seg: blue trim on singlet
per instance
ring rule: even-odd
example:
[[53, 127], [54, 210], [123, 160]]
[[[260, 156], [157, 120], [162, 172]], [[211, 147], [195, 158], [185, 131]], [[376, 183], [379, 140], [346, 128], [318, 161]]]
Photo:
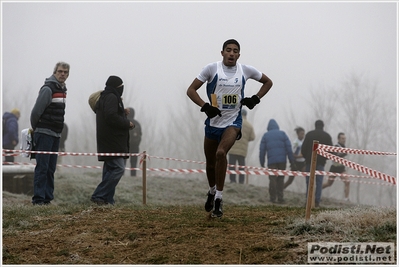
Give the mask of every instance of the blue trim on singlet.
[[[235, 125], [237, 125], [237, 127], [242, 128], [242, 113], [241, 115], [242, 110], [242, 106], [241, 104], [239, 112], [237, 117], [233, 123]], [[244, 97], [244, 91], [246, 83], [244, 76], [243, 74], [242, 76], [242, 82], [241, 95], [241, 99], [245, 98]]]
[[212, 95], [215, 91], [217, 83], [218, 78], [218, 74], [216, 74], [214, 78], [211, 82], [206, 85], [207, 95], [210, 102], [211, 100], [211, 93]]
[[[208, 98], [211, 103], [211, 93], [212, 95], [215, 91], [217, 84], [218, 78], [218, 74], [216, 74], [214, 78], [211, 82], [207, 84], [206, 89]], [[233, 126], [240, 128], [242, 128], [242, 116], [241, 114], [242, 106], [241, 104], [240, 110], [237, 117], [233, 123]], [[243, 99], [245, 95], [244, 91], [246, 83], [246, 81], [244, 75], [242, 75], [242, 82], [241, 95], [241, 99]], [[210, 127], [210, 118], [205, 119], [205, 123], [206, 127]], [[217, 129], [226, 129], [224, 128], [216, 128]], [[211, 128], [215, 128], [215, 127], [213, 127]]]
[[[215, 91], [217, 83], [218, 78], [218, 74], [216, 74], [214, 78], [211, 82], [206, 85], [206, 90], [208, 98], [210, 103], [212, 103], [211, 100], [211, 93], [212, 95]], [[205, 125], [209, 126], [210, 122], [210, 118], [207, 118], [205, 121]]]

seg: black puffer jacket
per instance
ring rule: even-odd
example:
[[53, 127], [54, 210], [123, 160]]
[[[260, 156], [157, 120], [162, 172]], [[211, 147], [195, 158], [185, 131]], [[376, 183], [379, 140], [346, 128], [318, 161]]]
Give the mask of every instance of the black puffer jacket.
[[[101, 94], [96, 106], [96, 126], [97, 148], [97, 153], [129, 153], [129, 132], [130, 122], [126, 117], [121, 97], [115, 89], [115, 88], [107, 86]], [[122, 157], [120, 156], [98, 156], [98, 161], [103, 161], [108, 159]]]

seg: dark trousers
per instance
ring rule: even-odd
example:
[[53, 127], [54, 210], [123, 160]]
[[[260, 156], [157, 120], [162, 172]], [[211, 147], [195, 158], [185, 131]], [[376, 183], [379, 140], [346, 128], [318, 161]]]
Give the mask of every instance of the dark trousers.
[[[243, 156], [231, 154], [229, 154], [229, 165], [235, 165], [237, 161], [238, 163], [238, 165], [241, 166], [245, 166], [245, 157]], [[239, 174], [239, 183], [242, 184], [244, 183], [245, 179], [245, 175], [243, 174]], [[236, 174], [230, 174], [230, 182], [235, 183], [236, 183]], [[229, 167], [229, 170], [235, 170], [235, 167]], [[239, 168], [239, 170], [244, 170], [244, 168]]]
[[[136, 156], [130, 156], [130, 167], [132, 168], [136, 168], [137, 164], [137, 161], [138, 157]], [[130, 173], [131, 171], [131, 176], [136, 176], [136, 170], [131, 170]], [[135, 153], [137, 152], [133, 152], [131, 153]]]
[[[138, 156], [130, 156], [129, 159], [130, 164], [130, 168], [136, 168], [137, 166]], [[134, 148], [130, 147], [130, 151], [128, 152], [133, 153], [134, 153], [134, 154], [139, 152], [139, 148]], [[130, 176], [136, 176], [136, 170], [130, 170]]]
[[115, 203], [114, 198], [116, 187], [118, 184], [124, 173], [126, 160], [123, 158], [111, 158], [113, 159], [105, 160], [104, 162], [102, 176], [102, 180], [97, 187], [92, 195], [91, 199], [94, 200], [104, 201], [106, 203], [113, 204]]
[[[276, 202], [276, 198], [278, 202], [282, 202], [284, 197], [283, 193], [284, 187], [284, 176], [276, 176], [270, 175], [269, 178], [269, 187], [270, 201], [272, 202]], [[275, 163], [277, 164], [272, 164], [268, 165], [268, 168], [271, 169], [285, 170], [286, 168], [286, 163]]]
[[[315, 202], [316, 206], [318, 206], [321, 200], [322, 190], [323, 180], [324, 176], [322, 175], [316, 175], [316, 185], [315, 198]], [[309, 182], [310, 181], [310, 177], [308, 176], [306, 176], [306, 198], [307, 198]], [[323, 171], [324, 171], [324, 165], [316, 165], [316, 170]], [[311, 167], [310, 164], [306, 164], [306, 172], [309, 172]]]
[[[48, 203], [54, 199], [53, 193], [54, 191], [54, 174], [56, 170], [57, 159], [58, 155], [56, 154], [35, 154], [36, 166], [34, 172], [34, 194], [32, 198], [32, 203], [37, 204]], [[41, 133], [34, 133], [35, 152], [36, 151], [58, 152], [59, 148], [59, 144], [60, 138], [48, 135]]]
[[[305, 162], [296, 162], [295, 164], [295, 168], [291, 168], [291, 171], [299, 171], [304, 172], [305, 170]], [[296, 176], [289, 176], [288, 180], [286, 181], [284, 185], [284, 189], [286, 189], [293, 181], [295, 177]]]

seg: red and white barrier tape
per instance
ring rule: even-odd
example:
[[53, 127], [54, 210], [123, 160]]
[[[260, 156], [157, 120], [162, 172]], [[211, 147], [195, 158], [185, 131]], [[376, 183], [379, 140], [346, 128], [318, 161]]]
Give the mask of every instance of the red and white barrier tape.
[[17, 153], [19, 154], [14, 154], [12, 155], [26, 154], [55, 154], [61, 156], [69, 155], [74, 156], [115, 156], [119, 157], [128, 156], [140, 156], [143, 154], [141, 153], [96, 153], [76, 152], [61, 152], [41, 151], [35, 151], [17, 150], [13, 150], [3, 149], [3, 155], [4, 156], [9, 156], [12, 154], [8, 154], [4, 153], [5, 152], [12, 152]]
[[320, 150], [332, 152], [340, 152], [350, 154], [356, 154], [375, 155], [397, 155], [397, 153], [391, 152], [381, 152], [366, 150], [357, 149], [349, 148], [344, 148], [335, 146], [331, 146], [323, 144], [318, 144], [318, 149]]
[[[147, 171], [162, 172], [171, 174], [173, 173], [182, 174], [201, 173], [205, 174], [207, 170], [203, 169], [177, 169], [155, 168], [146, 168]], [[288, 172], [279, 170], [277, 173], [275, 170], [270, 169], [266, 169], [262, 172], [240, 171], [227, 171], [226, 174], [242, 174], [265, 175], [275, 175], [284, 173], [291, 174], [295, 174], [289, 171]], [[102, 166], [85, 166], [79, 165], [61, 164], [57, 164], [57, 166], [64, 167], [73, 168], [96, 169], [102, 169]], [[352, 179], [347, 179], [349, 182], [378, 185], [391, 186], [395, 185], [391, 183], [381, 183], [365, 181], [360, 181]], [[37, 164], [31, 163], [9, 162], [4, 162], [5, 165], [27, 165], [34, 166]], [[320, 172], [326, 174], [333, 176], [341, 176], [355, 177], [355, 175], [345, 175], [336, 173], [326, 172]], [[125, 170], [133, 170], [142, 171], [142, 168], [125, 168]], [[302, 176], [304, 177], [309, 175], [309, 173], [302, 173], [296, 172], [296, 174], [302, 174], [297, 176]], [[359, 176], [359, 177], [371, 179], [375, 179], [376, 178], [364, 176]], [[332, 177], [328, 179], [333, 179]]]
[[390, 183], [395, 184], [396, 184], [396, 182], [395, 178], [391, 176], [369, 168], [359, 164], [353, 162], [338, 156], [332, 154], [325, 151], [321, 150], [319, 148], [316, 150], [318, 154], [336, 162], [338, 162], [348, 167], [367, 174], [371, 176]]
[[[249, 169], [256, 169], [255, 171], [247, 170], [227, 170], [226, 173], [229, 174], [238, 174], [259, 175], [263, 175], [267, 176], [271, 175], [280, 176], [299, 176], [304, 177], [309, 176], [310, 172], [305, 172], [285, 170], [270, 169], [264, 168], [245, 166], [240, 166]], [[159, 168], [147, 168], [147, 170], [152, 171], [159, 171], [179, 173], [206, 173], [205, 169], [179, 169], [173, 168], [175, 169]], [[343, 177], [363, 178], [374, 179], [374, 177], [366, 176], [362, 176], [349, 174], [337, 173], [316, 170], [315, 173], [317, 175], [323, 175]], [[87, 166], [75, 165], [63, 164], [59, 164], [56, 166], [65, 167], [88, 168], [94, 168], [99, 169], [103, 167], [99, 166]], [[34, 165], [36, 164], [30, 163], [3, 162], [6, 165]], [[235, 166], [234, 164], [230, 166]]]
[[[395, 186], [394, 184], [385, 182], [378, 182], [364, 181], [351, 179], [347, 179], [345, 180], [349, 182], [350, 183], [355, 183], [370, 184], [374, 185], [391, 186]], [[331, 178], [330, 177], [326, 180], [335, 180], [335, 177]], [[371, 178], [369, 179], [373, 179], [375, 178]]]
[[[373, 177], [393, 184], [397, 184], [395, 178], [380, 172], [372, 170], [363, 166], [326, 152], [322, 149], [333, 150], [336, 152], [345, 152], [354, 151], [354, 153], [360, 153], [364, 154], [367, 153], [377, 155], [396, 155], [396, 153], [378, 152], [354, 149], [340, 148], [334, 146], [318, 145], [317, 153], [330, 159], [339, 162], [344, 165], [372, 176]], [[205, 164], [205, 162], [178, 159], [167, 157], [163, 157], [151, 156], [145, 153], [93, 153], [71, 152], [59, 152], [35, 151], [32, 153], [43, 154], [56, 154], [61, 155], [84, 156], [141, 156], [140, 165], [144, 158], [153, 158], [193, 163]], [[243, 168], [246, 170], [227, 170], [226, 173], [231, 174], [269, 175], [284, 176], [309, 176], [309, 173], [296, 171], [278, 170], [247, 166], [238, 166], [239, 168]], [[148, 168], [149, 171], [158, 171], [184, 173], [205, 173], [205, 170], [185, 169], [166, 169], [162, 168], [158, 169], [152, 168]], [[315, 170], [315, 175], [324, 175], [344, 177], [342, 176], [352, 177], [369, 178], [371, 177], [336, 173]], [[3, 149], [3, 157], [6, 152], [31, 153], [31, 151], [19, 150], [11, 150]], [[76, 168], [103, 168], [95, 166], [97, 167], [75, 165]], [[236, 167], [236, 165], [227, 165], [230, 167]], [[66, 165], [63, 167], [69, 167], [74, 165]]]
[[[238, 168], [259, 170], [262, 172], [255, 172], [235, 170], [237, 171], [235, 172], [232, 170], [228, 170], [228, 173], [237, 174], [267, 175], [302, 176], [309, 176], [309, 173], [303, 172], [291, 171], [279, 170], [275, 170], [264, 172], [265, 168], [248, 166], [241, 166], [237, 165]], [[55, 152], [35, 151], [35, 153], [40, 154], [56, 154], [64, 156], [66, 155], [77, 156], [137, 156], [141, 157], [140, 164], [141, 164], [144, 157], [144, 153], [133, 153], [129, 154], [125, 153], [92, 153], [70, 152]], [[152, 155], [145, 154], [146, 158], [150, 159], [152, 158], [178, 161], [183, 162], [203, 164], [207, 162], [189, 160], [185, 160], [168, 157], [150, 156]], [[370, 177], [368, 176], [362, 176], [345, 174], [325, 172], [316, 170], [316, 175], [323, 175], [346, 176], [364, 178]], [[5, 151], [9, 151], [25, 153], [30, 151], [18, 150], [3, 150]], [[228, 165], [228, 167], [236, 167], [236, 165]], [[18, 153], [14, 155], [19, 155]]]

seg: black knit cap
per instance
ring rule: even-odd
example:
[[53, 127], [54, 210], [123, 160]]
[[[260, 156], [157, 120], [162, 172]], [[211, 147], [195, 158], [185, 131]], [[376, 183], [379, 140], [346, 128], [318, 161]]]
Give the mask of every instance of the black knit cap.
[[116, 88], [121, 85], [123, 84], [123, 82], [121, 78], [117, 76], [111, 76], [107, 79], [106, 84], [106, 86], [110, 86], [111, 87]]

